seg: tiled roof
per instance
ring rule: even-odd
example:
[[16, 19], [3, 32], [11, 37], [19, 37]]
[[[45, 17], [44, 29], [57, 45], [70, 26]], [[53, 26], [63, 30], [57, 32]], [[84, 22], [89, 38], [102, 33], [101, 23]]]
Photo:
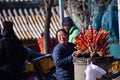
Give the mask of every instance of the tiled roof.
[[[14, 22], [14, 30], [19, 39], [24, 40], [38, 39], [40, 36], [41, 38], [40, 33], [44, 32], [45, 15], [45, 13], [44, 8], [40, 7], [35, 5], [37, 3], [26, 3], [28, 4], [32, 4], [33, 6], [30, 7], [29, 5], [23, 6], [23, 3], [18, 3], [22, 5], [19, 5], [19, 7], [15, 7], [16, 4], [12, 3], [6, 3], [3, 5], [2, 3], [1, 7], [2, 5], [2, 9], [0, 6], [0, 25], [2, 28], [2, 22], [5, 20], [9, 20], [13, 22]], [[50, 37], [55, 37], [55, 34], [58, 29], [62, 27], [60, 27], [59, 12], [58, 7], [53, 7], [52, 10], [52, 14], [50, 26]]]

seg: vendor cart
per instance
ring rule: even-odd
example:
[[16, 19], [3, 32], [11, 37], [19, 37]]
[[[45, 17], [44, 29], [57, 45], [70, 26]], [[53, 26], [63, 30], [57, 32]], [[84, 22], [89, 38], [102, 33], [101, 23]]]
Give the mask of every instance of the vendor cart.
[[33, 59], [33, 63], [35, 70], [36, 76], [37, 76], [39, 80], [55, 80], [55, 77], [53, 75], [55, 70], [55, 66], [51, 56], [51, 54], [47, 54], [44, 56]]
[[[90, 58], [77, 58], [74, 62], [74, 69], [75, 73], [74, 71], [75, 75], [75, 80], [85, 80], [86, 76], [85, 72], [86, 68], [90, 63], [90, 61], [91, 63]], [[108, 69], [114, 60], [113, 57], [107, 56], [108, 57], [95, 58], [96, 59], [92, 60], [93, 64], [94, 64], [100, 67], [106, 71], [107, 73]], [[113, 78], [106, 75], [105, 76], [103, 75], [104, 76], [100, 79], [98, 80], [116, 80], [120, 77], [117, 78], [115, 78], [113, 79]]]

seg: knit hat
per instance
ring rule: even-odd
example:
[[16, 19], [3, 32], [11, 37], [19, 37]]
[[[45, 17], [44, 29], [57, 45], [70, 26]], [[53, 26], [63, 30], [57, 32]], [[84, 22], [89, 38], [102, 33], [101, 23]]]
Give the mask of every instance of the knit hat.
[[71, 26], [69, 27], [74, 26], [74, 24], [73, 20], [69, 17], [65, 17], [62, 23], [63, 26]]

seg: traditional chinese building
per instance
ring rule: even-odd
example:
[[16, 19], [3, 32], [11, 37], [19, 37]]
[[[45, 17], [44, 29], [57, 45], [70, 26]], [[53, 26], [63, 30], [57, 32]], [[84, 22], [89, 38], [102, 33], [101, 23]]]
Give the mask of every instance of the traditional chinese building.
[[[38, 45], [36, 40], [41, 37], [40, 35], [44, 30], [45, 16], [44, 1], [42, 0], [1, 0], [0, 3], [0, 28], [2, 28], [2, 23], [3, 21], [8, 20], [12, 21], [14, 24], [14, 30], [19, 39], [23, 41], [24, 45], [28, 46], [29, 47], [33, 47], [37, 49], [36, 46]], [[55, 4], [52, 8], [52, 14], [50, 26], [50, 37], [54, 38], [55, 36], [56, 31], [60, 28], [60, 24], [59, 19], [60, 19], [59, 14], [59, 10], [57, 6], [57, 4]]]

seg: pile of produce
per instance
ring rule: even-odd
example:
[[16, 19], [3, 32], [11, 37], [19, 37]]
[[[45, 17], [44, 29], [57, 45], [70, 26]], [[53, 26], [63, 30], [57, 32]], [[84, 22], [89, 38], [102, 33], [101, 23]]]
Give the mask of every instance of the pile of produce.
[[109, 33], [109, 31], [105, 31], [104, 28], [100, 28], [100, 29], [101, 30], [97, 31], [94, 29], [93, 29], [91, 25], [87, 28], [89, 29], [84, 30], [84, 32], [80, 32], [79, 36], [76, 36], [75, 38], [76, 48], [77, 50], [86, 51], [87, 50], [91, 52], [96, 53], [96, 52], [102, 54], [100, 55], [105, 55], [109, 53], [108, 49], [109, 51], [108, 43], [109, 45], [108, 37], [107, 37]]
[[116, 61], [114, 62], [113, 62], [111, 67], [110, 67], [108, 72], [113, 74], [120, 73], [120, 62]]

